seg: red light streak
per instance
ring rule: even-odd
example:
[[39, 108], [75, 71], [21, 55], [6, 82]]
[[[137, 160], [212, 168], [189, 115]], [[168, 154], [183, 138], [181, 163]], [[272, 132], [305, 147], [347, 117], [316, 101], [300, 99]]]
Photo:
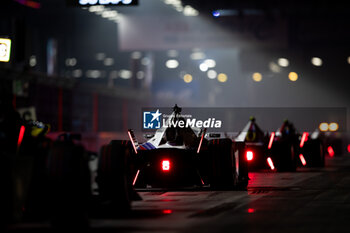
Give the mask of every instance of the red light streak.
[[204, 137], [206, 130], [205, 128], [202, 134], [200, 142], [197, 150], [197, 155], [200, 151], [201, 147]]
[[272, 132], [270, 138], [268, 146], [268, 149], [271, 149], [275, 135], [275, 132]]
[[302, 153], [301, 155], [300, 153], [299, 157], [301, 161], [301, 164], [302, 162], [303, 166], [307, 166], [305, 165], [307, 164], [305, 159]]
[[24, 136], [25, 130], [25, 126], [22, 125], [20, 128], [20, 130], [18, 138], [18, 143], [17, 144], [19, 148], [21, 144]]
[[133, 182], [133, 186], [134, 186], [137, 180], [140, 170], [137, 170], [137, 172], [134, 178]]
[[275, 168], [272, 160], [269, 156], [267, 159], [268, 166], [269, 165], [271, 170], [274, 170]]
[[305, 142], [308, 140], [308, 135], [310, 135], [306, 132], [304, 132], [302, 136], [300, 144], [300, 148], [302, 148], [303, 147]]
[[137, 153], [137, 149], [134, 142], [131, 134], [129, 130], [128, 133], [128, 134], [133, 147], [135, 152], [136, 155]]

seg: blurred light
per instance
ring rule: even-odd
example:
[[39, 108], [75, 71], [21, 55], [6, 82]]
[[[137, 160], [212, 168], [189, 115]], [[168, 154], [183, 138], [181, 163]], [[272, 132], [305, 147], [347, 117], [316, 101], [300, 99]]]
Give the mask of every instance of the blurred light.
[[199, 51], [197, 52], [193, 52], [190, 56], [191, 59], [194, 60], [200, 60], [205, 58], [206, 57], [204, 53], [203, 52], [199, 52]]
[[203, 63], [202, 62], [199, 66], [199, 68], [202, 72], [206, 72], [208, 69], [208, 68], [207, 64]]
[[141, 59], [141, 64], [145, 66], [146, 66], [150, 65], [151, 61], [150, 58], [146, 57], [145, 57]]
[[327, 131], [328, 131], [329, 127], [328, 123], [324, 122], [320, 123], [319, 127], [320, 131], [324, 132]]
[[275, 132], [272, 132], [270, 136], [269, 144], [268, 145], [268, 149], [271, 149], [272, 147], [272, 145], [274, 140], [275, 134]]
[[11, 50], [11, 40], [6, 38], [0, 38], [0, 61], [3, 62], [9, 62], [10, 58]]
[[308, 132], [304, 132], [302, 135], [301, 141], [300, 144], [300, 148], [302, 148], [307, 140], [308, 140], [309, 133]]
[[252, 161], [254, 157], [254, 155], [252, 151], [247, 151], [246, 153], [246, 157], [247, 161]]
[[104, 53], [97, 53], [96, 55], [96, 59], [101, 61], [105, 59], [104, 58], [106, 57], [106, 54]]
[[214, 68], [216, 65], [216, 61], [212, 59], [207, 59], [203, 62], [207, 65], [208, 68]]
[[178, 52], [177, 50], [169, 50], [167, 53], [168, 56], [173, 58], [177, 57], [179, 53]]
[[350, 64], [350, 55], [347, 59], [348, 64]]
[[323, 63], [321, 58], [317, 57], [313, 57], [311, 60], [311, 63], [315, 66], [322, 66], [322, 62]]
[[76, 78], [80, 78], [83, 74], [82, 70], [80, 69], [76, 69], [72, 71], [72, 76]]
[[169, 5], [173, 3], [170, 3], [173, 1], [170, 0], [163, 0], [165, 4]]
[[217, 11], [213, 11], [212, 13], [213, 17], [219, 17], [220, 16], [220, 12], [216, 10]]
[[99, 12], [104, 10], [104, 6], [102, 5], [98, 5], [94, 6], [90, 6], [89, 9], [90, 12]]
[[218, 74], [217, 78], [219, 82], [226, 82], [228, 78], [226, 74], [222, 73]]
[[35, 55], [31, 55], [33, 56], [30, 56], [29, 61], [29, 66], [32, 67], [36, 66], [37, 62], [36, 56]]
[[137, 172], [134, 178], [133, 183], [133, 187], [135, 185], [139, 174], [140, 170], [137, 170]]
[[267, 162], [271, 170], [274, 170], [275, 168], [272, 160], [269, 156], [267, 159]]
[[350, 144], [348, 144], [347, 147], [347, 152], [350, 153]]
[[277, 62], [279, 66], [284, 67], [288, 67], [289, 65], [289, 60], [285, 58], [279, 58]]
[[123, 79], [130, 79], [132, 76], [132, 72], [129, 70], [127, 70], [123, 69], [119, 71], [119, 77]]
[[171, 60], [166, 61], [166, 67], [170, 69], [173, 69], [178, 67], [179, 66], [179, 62], [178, 61], [174, 59], [169, 59]]
[[76, 58], [67, 58], [65, 62], [66, 66], [74, 66], [78, 63], [77, 62]]
[[134, 59], [140, 59], [142, 57], [142, 53], [138, 51], [133, 52], [131, 54], [131, 58]]
[[332, 131], [333, 132], [338, 130], [339, 126], [336, 122], [331, 122], [329, 125], [329, 131]]
[[289, 80], [292, 81], [297, 81], [298, 79], [298, 74], [295, 72], [290, 72], [288, 76]]
[[98, 70], [89, 70], [86, 72], [86, 76], [89, 78], [100, 78], [101, 76], [101, 72]]
[[186, 5], [183, 10], [183, 14], [186, 16], [198, 16], [199, 14], [199, 12], [195, 9], [192, 7], [188, 5]]
[[19, 148], [21, 144], [24, 136], [25, 130], [25, 126], [22, 125], [20, 128], [20, 130], [18, 138], [18, 141], [17, 144]]
[[103, 62], [104, 65], [107, 66], [112, 66], [114, 63], [114, 59], [112, 58], [105, 58]]
[[192, 82], [193, 78], [192, 75], [188, 74], [185, 74], [183, 78], [185, 83], [189, 83]]
[[217, 76], [217, 72], [214, 70], [209, 70], [207, 73], [208, 78], [211, 79], [215, 79]]
[[101, 16], [104, 18], [112, 18], [117, 16], [118, 14], [118, 12], [113, 10], [109, 11], [104, 11]]
[[256, 73], [253, 73], [252, 78], [255, 82], [260, 82], [262, 79], [262, 74], [258, 72], [254, 72]]
[[144, 78], [145, 76], [145, 75], [144, 71], [138, 71], [136, 74], [136, 78], [140, 80]]
[[169, 160], [162, 160], [162, 164], [161, 162], [162, 166], [162, 170], [166, 172], [170, 171], [171, 165], [171, 164]]
[[184, 8], [181, 6], [175, 6], [175, 10], [179, 12], [182, 12]]
[[171, 214], [172, 212], [172, 210], [170, 209], [165, 209], [161, 212], [163, 212], [163, 214]]
[[328, 146], [327, 149], [327, 151], [330, 157], [332, 157], [336, 154], [335, 153], [333, 149], [332, 146]]
[[307, 166], [305, 165], [307, 164], [305, 159], [302, 153], [301, 155], [300, 153], [299, 157], [303, 166]]
[[280, 73], [281, 71], [281, 67], [279, 66], [274, 62], [270, 62], [269, 64], [269, 68], [272, 72], [276, 73]]
[[253, 208], [248, 208], [247, 212], [250, 213], [254, 213], [255, 211], [255, 209]]

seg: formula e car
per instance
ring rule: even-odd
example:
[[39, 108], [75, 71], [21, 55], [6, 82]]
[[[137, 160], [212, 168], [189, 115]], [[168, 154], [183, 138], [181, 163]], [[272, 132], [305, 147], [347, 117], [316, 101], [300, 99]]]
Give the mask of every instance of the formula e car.
[[[138, 143], [132, 130], [128, 130], [130, 141], [121, 141], [115, 140], [102, 148], [99, 161], [97, 181], [99, 188], [100, 195], [108, 199], [117, 196], [126, 195], [120, 193], [118, 185], [127, 185], [129, 192], [133, 187], [137, 190], [145, 190], [201, 188], [208, 188], [216, 190], [246, 189], [248, 182], [248, 177], [247, 162], [244, 157], [244, 142], [234, 142], [228, 138], [218, 137], [214, 139], [206, 138], [205, 129], [200, 129], [187, 126], [179, 127], [186, 124], [168, 124], [171, 122], [177, 122], [186, 120], [181, 115], [181, 109], [176, 104], [171, 114], [164, 125], [159, 129], [145, 143]], [[116, 180], [116, 177], [122, 177], [117, 174], [127, 174], [123, 180]]]
[[268, 169], [267, 157], [268, 143], [268, 133], [264, 133], [259, 126], [258, 126], [254, 117], [251, 117], [249, 121], [241, 132], [237, 136], [234, 141], [241, 141], [245, 142], [245, 157], [248, 162], [249, 171], [259, 170], [264, 169]]
[[325, 156], [326, 152], [325, 151], [324, 140], [322, 134], [317, 130], [310, 135], [308, 132], [303, 132], [303, 134], [299, 136], [299, 149], [298, 153], [300, 160], [299, 165], [303, 166], [312, 167], [324, 167], [325, 165]]
[[268, 146], [267, 155], [267, 160], [269, 167], [270, 165], [271, 170], [275, 170], [283, 172], [286, 171], [296, 171], [297, 163], [297, 155], [298, 151], [299, 137], [295, 128], [293, 124], [289, 121], [285, 120], [280, 128], [275, 132], [271, 132]]

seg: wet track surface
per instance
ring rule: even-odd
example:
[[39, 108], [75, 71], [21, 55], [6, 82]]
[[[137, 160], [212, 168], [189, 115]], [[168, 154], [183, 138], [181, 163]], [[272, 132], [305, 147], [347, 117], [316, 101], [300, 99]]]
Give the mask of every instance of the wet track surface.
[[[189, 191], [167, 192], [139, 192], [144, 201], [133, 202], [132, 212], [126, 216], [112, 219], [91, 219], [91, 232], [241, 232], [349, 232], [350, 222], [350, 156], [327, 158], [325, 168], [318, 169], [310, 168], [301, 168], [295, 173], [251, 173], [248, 191]], [[12, 227], [12, 232], [48, 232], [48, 224], [23, 224]]]

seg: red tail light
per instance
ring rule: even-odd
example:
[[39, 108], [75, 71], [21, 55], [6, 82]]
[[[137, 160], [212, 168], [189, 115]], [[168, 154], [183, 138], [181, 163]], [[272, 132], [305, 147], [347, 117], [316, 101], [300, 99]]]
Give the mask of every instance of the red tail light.
[[269, 165], [271, 170], [274, 170], [275, 168], [272, 160], [269, 156], [267, 159], [268, 166]]
[[350, 153], [350, 144], [348, 144], [347, 149], [348, 153]]
[[253, 208], [248, 208], [247, 212], [250, 213], [254, 213], [255, 211], [255, 209]]
[[171, 165], [170, 161], [168, 160], [162, 160], [161, 166], [162, 164], [162, 170], [166, 172], [169, 171], [170, 171]]
[[302, 162], [303, 166], [307, 166], [305, 165], [307, 164], [305, 159], [302, 153], [301, 155], [300, 153], [299, 157], [301, 161], [301, 164]]
[[247, 161], [252, 161], [254, 157], [254, 153], [251, 151], [247, 151], [246, 153], [246, 157]]
[[329, 155], [329, 156], [333, 157], [335, 153], [332, 147], [333, 146], [328, 146], [327, 150]]

